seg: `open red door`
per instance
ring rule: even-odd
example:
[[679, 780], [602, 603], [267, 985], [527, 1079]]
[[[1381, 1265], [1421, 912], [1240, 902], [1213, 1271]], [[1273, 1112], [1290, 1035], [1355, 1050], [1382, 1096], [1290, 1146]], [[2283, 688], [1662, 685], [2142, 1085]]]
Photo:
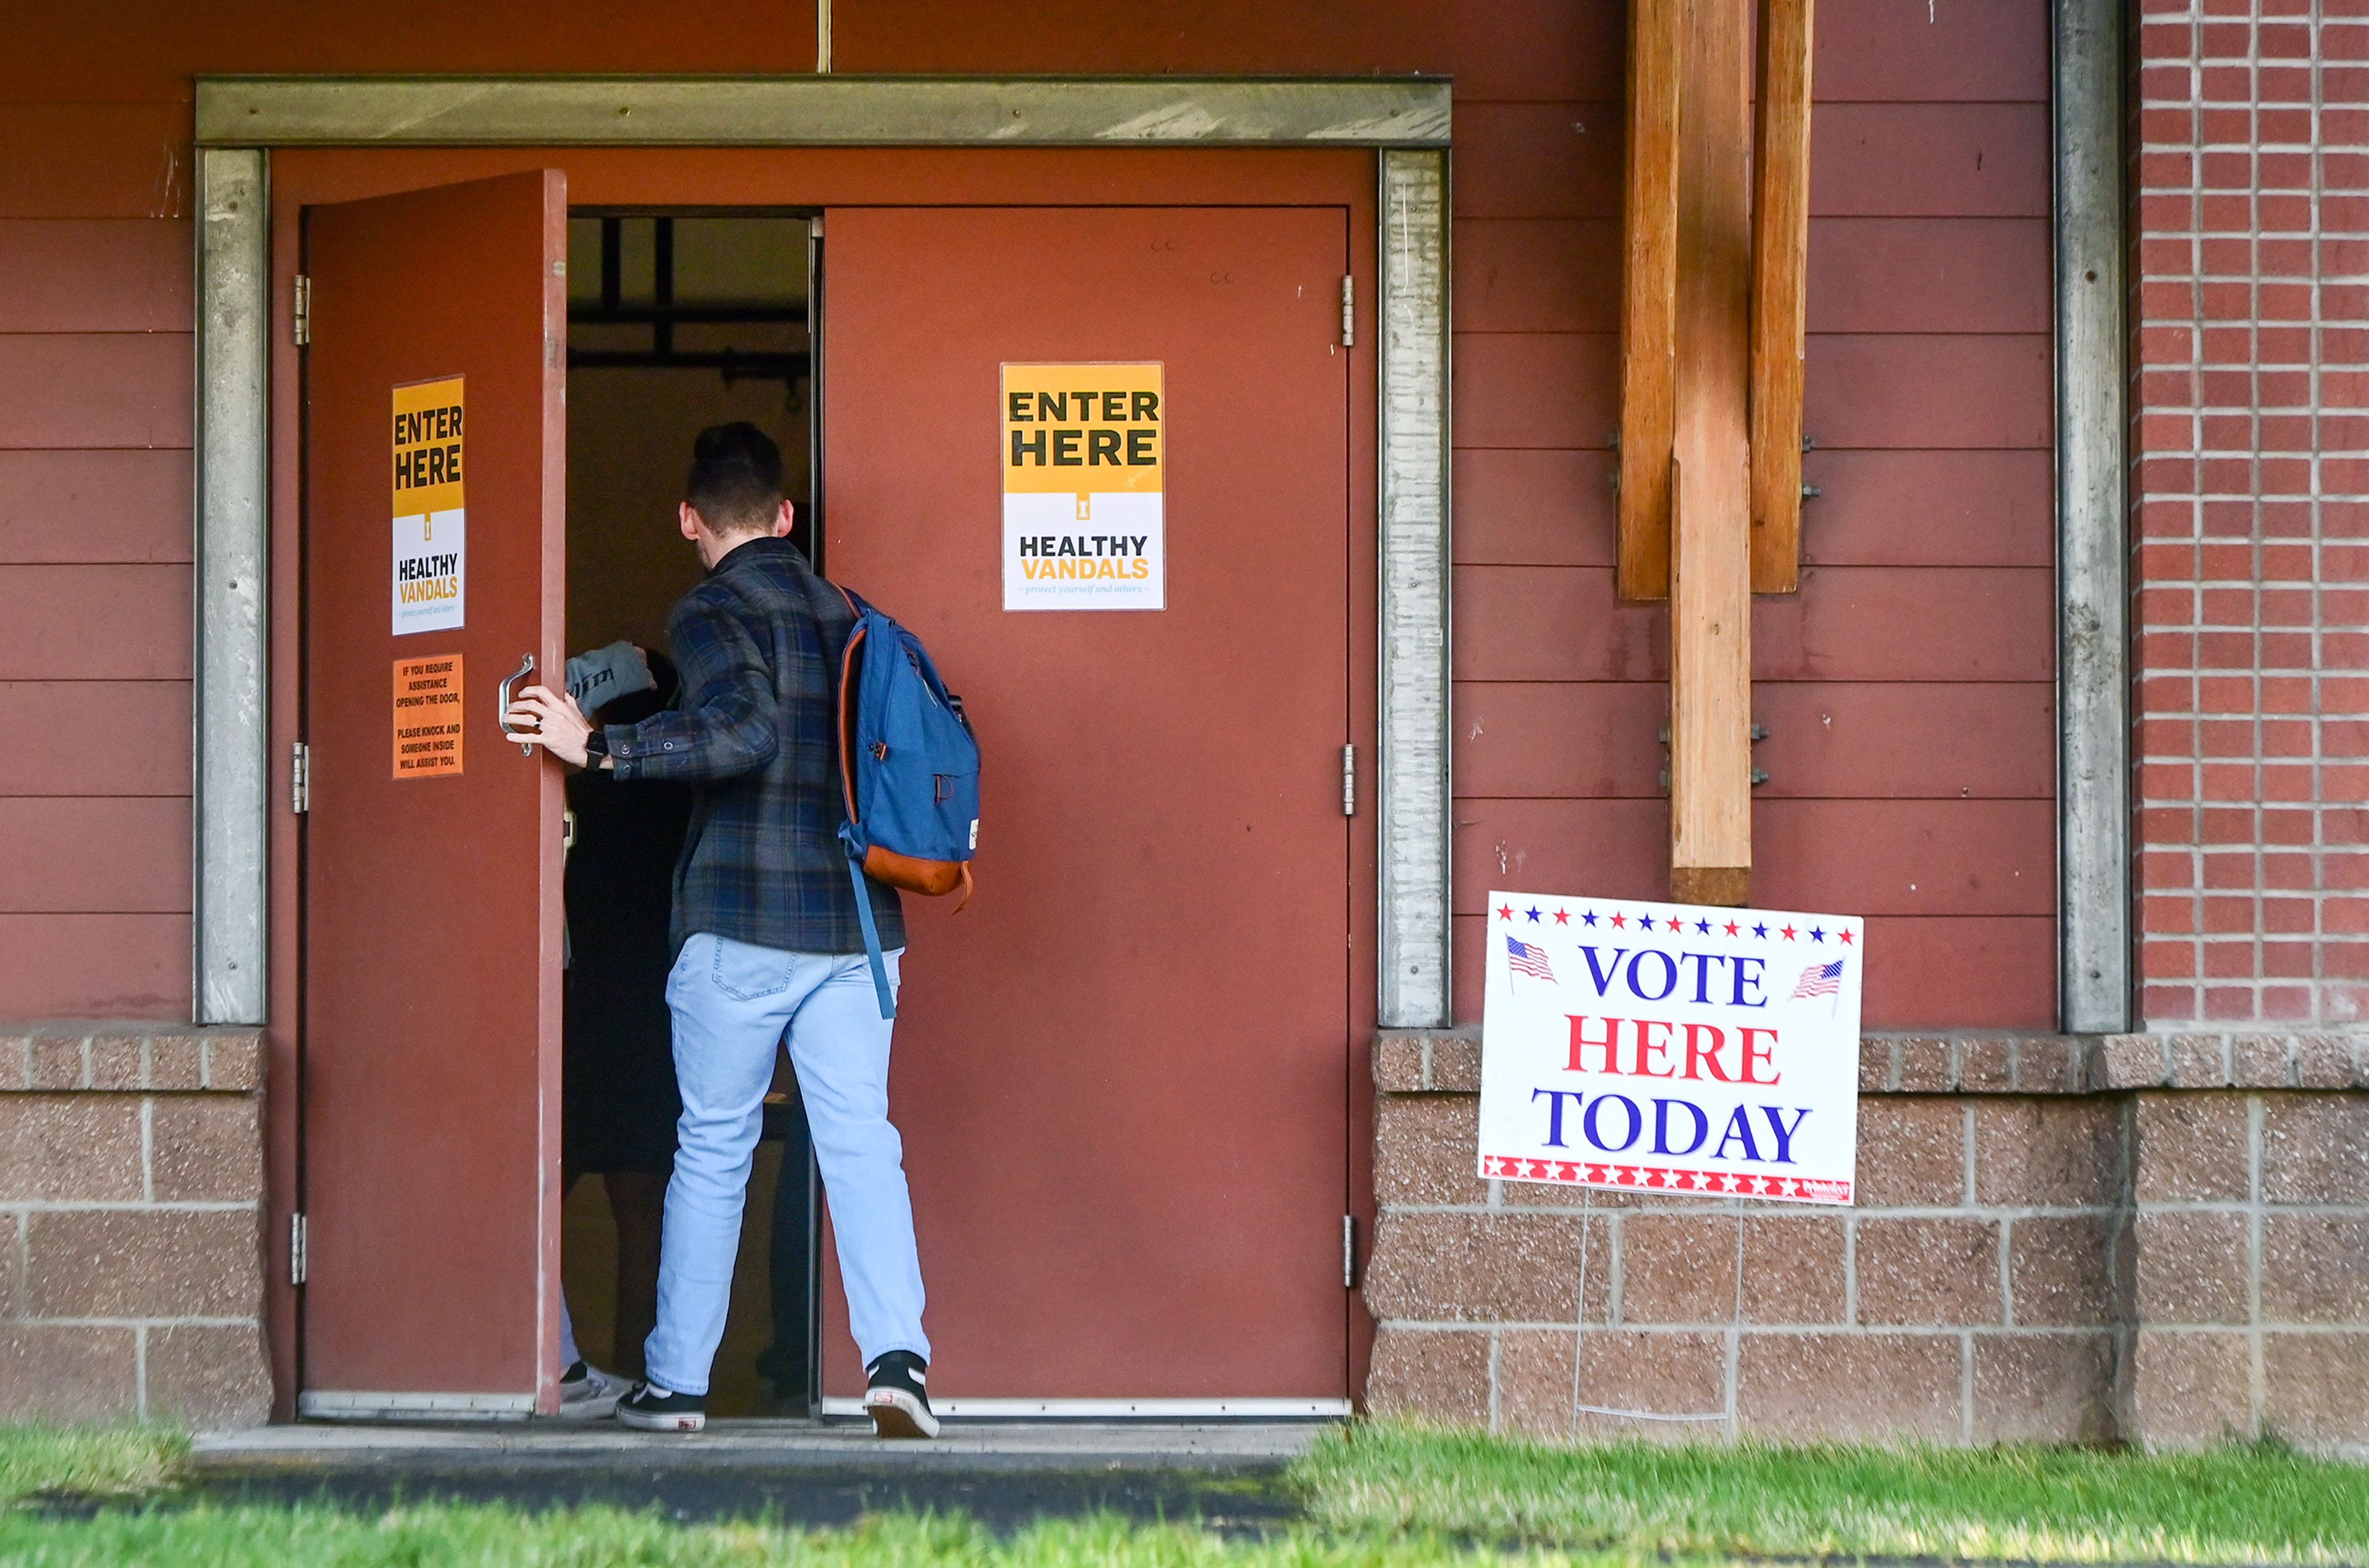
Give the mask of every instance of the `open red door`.
[[323, 1416], [513, 1414], [556, 1408], [562, 795], [561, 771], [500, 737], [498, 703], [509, 678], [550, 681], [563, 660], [566, 182], [550, 169], [310, 210], [303, 240], [312, 303], [305, 393], [305, 714], [310, 798], [304, 835], [302, 1413]]
[[[1349, 853], [1340, 770], [1349, 726], [1349, 353], [1339, 339], [1349, 227], [1342, 208], [833, 209], [827, 213], [823, 399], [828, 569], [921, 634], [973, 717], [984, 754], [977, 900], [959, 919], [914, 898], [891, 1081], [929, 1296], [933, 1396], [954, 1413], [1316, 1413], [1345, 1408]], [[836, 1279], [825, 1288], [825, 1391], [841, 1401], [863, 1389]]]

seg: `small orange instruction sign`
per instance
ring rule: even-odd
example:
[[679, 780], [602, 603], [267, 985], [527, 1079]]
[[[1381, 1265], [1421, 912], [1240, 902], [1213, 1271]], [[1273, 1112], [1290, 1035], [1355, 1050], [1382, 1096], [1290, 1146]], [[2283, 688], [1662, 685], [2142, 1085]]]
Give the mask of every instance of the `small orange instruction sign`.
[[456, 654], [394, 661], [393, 775], [397, 781], [464, 772], [463, 730], [463, 655]]

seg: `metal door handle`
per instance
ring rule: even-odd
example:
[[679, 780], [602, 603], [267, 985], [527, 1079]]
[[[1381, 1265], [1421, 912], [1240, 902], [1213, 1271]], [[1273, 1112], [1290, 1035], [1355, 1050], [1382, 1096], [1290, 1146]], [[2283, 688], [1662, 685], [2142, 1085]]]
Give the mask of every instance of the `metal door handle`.
[[[516, 682], [535, 671], [536, 664], [534, 656], [531, 652], [523, 657], [519, 670], [498, 682], [498, 724], [507, 734], [509, 728], [508, 721], [512, 701], [512, 692]], [[529, 742], [521, 742], [522, 754], [532, 757], [535, 747]]]

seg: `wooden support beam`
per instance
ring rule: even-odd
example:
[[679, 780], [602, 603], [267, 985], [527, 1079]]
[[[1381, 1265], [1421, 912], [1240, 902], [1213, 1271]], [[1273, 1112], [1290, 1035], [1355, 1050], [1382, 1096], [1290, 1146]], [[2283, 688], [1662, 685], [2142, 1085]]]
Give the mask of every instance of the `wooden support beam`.
[[1675, 414], [1671, 487], [1671, 664], [1672, 895], [1681, 902], [1732, 904], [1747, 902], [1751, 859], [1750, 738], [1751, 526], [1747, 387], [1752, 248], [1750, 221], [1752, 0], [1686, 0], [1680, 96]]
[[1670, 467], [1675, 414], [1675, 321], [1678, 234], [1679, 77], [1685, 0], [1631, 0], [1621, 349], [1621, 422], [1619, 433], [1618, 593], [1627, 600], [1660, 600], [1669, 592]]
[[1752, 493], [1752, 587], [1757, 593], [1791, 592], [1799, 586], [1804, 333], [1814, 0], [1759, 0], [1753, 254], [1750, 395]]

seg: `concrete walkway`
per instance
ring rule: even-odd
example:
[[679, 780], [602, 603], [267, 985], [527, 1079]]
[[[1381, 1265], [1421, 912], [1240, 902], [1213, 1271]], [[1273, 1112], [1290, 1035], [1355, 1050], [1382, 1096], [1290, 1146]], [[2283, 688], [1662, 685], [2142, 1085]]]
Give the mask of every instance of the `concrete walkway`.
[[582, 1425], [284, 1425], [197, 1438], [189, 1460], [198, 1487], [211, 1498], [281, 1503], [313, 1499], [367, 1509], [404, 1499], [500, 1502], [534, 1507], [601, 1503], [631, 1508], [658, 1507], [680, 1518], [772, 1516], [794, 1524], [842, 1525], [866, 1514], [897, 1508], [967, 1514], [1004, 1530], [1043, 1516], [1111, 1511], [1145, 1518], [1194, 1519], [1222, 1528], [1256, 1528], [1283, 1522], [1296, 1511], [1281, 1475], [1322, 1429], [1321, 1423], [1238, 1424], [949, 1422], [937, 1441], [882, 1443], [865, 1424], [720, 1420], [695, 1436], [635, 1433], [605, 1422]]

